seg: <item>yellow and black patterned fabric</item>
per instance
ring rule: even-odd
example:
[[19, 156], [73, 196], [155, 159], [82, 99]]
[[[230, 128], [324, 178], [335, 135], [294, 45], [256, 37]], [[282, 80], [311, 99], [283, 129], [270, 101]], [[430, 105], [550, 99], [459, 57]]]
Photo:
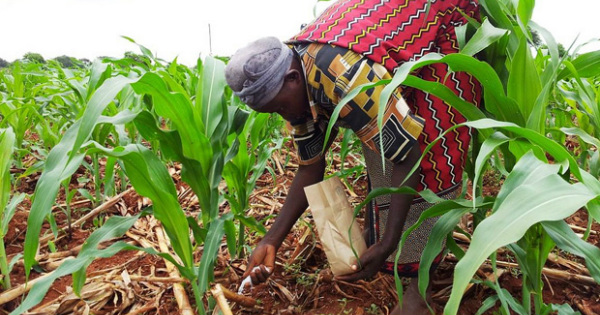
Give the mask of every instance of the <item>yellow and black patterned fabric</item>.
[[[306, 76], [308, 93], [313, 111], [313, 117], [291, 122], [293, 138], [298, 149], [301, 164], [311, 164], [322, 156], [325, 133], [330, 117], [338, 103], [353, 89], [364, 84], [373, 83], [386, 79], [391, 79], [389, 72], [381, 65], [361, 55], [347, 49], [325, 44], [314, 43], [292, 46], [301, 58]], [[373, 150], [379, 152], [381, 142], [383, 141], [383, 155], [390, 161], [397, 163], [402, 161], [415, 143], [423, 128], [423, 119], [412, 114], [408, 106], [402, 97], [400, 89], [396, 89], [386, 104], [381, 132], [377, 127], [377, 118], [381, 91], [385, 86], [380, 85], [360, 93], [345, 104], [341, 110], [335, 127], [351, 128], [362, 142]]]

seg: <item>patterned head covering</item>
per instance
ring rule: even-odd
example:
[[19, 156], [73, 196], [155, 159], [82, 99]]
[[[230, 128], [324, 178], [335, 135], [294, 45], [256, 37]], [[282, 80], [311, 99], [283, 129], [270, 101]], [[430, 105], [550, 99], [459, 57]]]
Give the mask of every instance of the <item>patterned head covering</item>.
[[274, 98], [279, 92], [283, 84], [285, 74], [291, 65], [293, 54], [291, 49], [275, 37], [265, 37], [252, 42], [245, 47], [238, 50], [231, 58], [225, 69], [225, 74], [227, 82], [237, 96], [246, 104], [254, 109], [259, 109]]

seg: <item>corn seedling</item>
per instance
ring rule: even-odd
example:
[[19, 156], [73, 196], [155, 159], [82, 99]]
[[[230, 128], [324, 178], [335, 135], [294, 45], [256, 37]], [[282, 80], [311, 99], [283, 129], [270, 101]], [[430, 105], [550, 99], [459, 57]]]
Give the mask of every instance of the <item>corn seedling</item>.
[[[194, 268], [195, 272], [192, 281], [198, 308], [204, 314], [202, 297], [207, 290], [209, 282], [212, 278], [213, 266], [220, 241], [225, 231], [231, 232], [233, 213], [219, 216], [219, 205], [223, 197], [219, 185], [223, 179], [224, 168], [237, 154], [238, 148], [246, 145], [234, 145], [238, 134], [242, 131], [249, 114], [236, 106], [228, 104], [231, 95], [226, 88], [223, 69], [225, 64], [216, 58], [208, 57], [203, 64], [199, 61], [198, 70], [201, 74], [196, 83], [195, 95], [191, 95], [166, 72], [160, 74], [148, 73], [131, 87], [138, 93], [151, 96], [151, 106], [157, 115], [168, 119], [171, 129], [167, 130], [160, 129], [153, 114], [148, 111], [141, 112], [135, 119], [136, 127], [145, 139], [158, 143], [164, 156], [168, 160], [180, 162], [182, 166], [182, 178], [191, 188], [198, 197], [201, 210], [200, 218], [202, 226], [197, 223], [195, 218], [187, 218], [194, 232], [196, 244], [204, 244], [204, 252], [198, 268]], [[255, 133], [253, 137], [258, 138], [259, 134]], [[236, 234], [229, 234], [230, 239]]]
[[9, 265], [5, 249], [4, 238], [8, 230], [8, 224], [13, 216], [17, 206], [24, 198], [24, 194], [18, 194], [11, 196], [12, 179], [10, 173], [10, 168], [13, 162], [12, 156], [14, 151], [15, 135], [11, 128], [0, 130], [0, 270], [2, 273], [2, 279], [0, 279], [2, 286], [5, 290], [11, 288], [10, 276], [11, 264]]
[[282, 139], [272, 140], [268, 137], [271, 128], [279, 126], [274, 125], [269, 115], [256, 112], [251, 112], [248, 117], [246, 123], [234, 142], [239, 147], [236, 155], [224, 166], [223, 175], [228, 187], [228, 191], [225, 196], [229, 202], [234, 218], [240, 221], [237, 236], [237, 245], [235, 241], [236, 237], [235, 228], [232, 221], [228, 221], [225, 225], [230, 253], [234, 255], [242, 255], [243, 246], [245, 242], [245, 226], [263, 234], [267, 233], [265, 229], [256, 219], [245, 214], [249, 207], [249, 198], [256, 185], [256, 181], [263, 174], [268, 160], [274, 151], [280, 148], [282, 144]]

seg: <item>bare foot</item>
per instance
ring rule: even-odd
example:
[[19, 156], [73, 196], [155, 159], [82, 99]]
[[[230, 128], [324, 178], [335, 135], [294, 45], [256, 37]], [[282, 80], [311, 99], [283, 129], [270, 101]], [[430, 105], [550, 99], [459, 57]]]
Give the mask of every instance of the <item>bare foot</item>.
[[[417, 278], [413, 278], [404, 293], [403, 298], [403, 302], [401, 306], [399, 304], [389, 315], [430, 315], [432, 314], [427, 306], [427, 304], [423, 298], [419, 293], [418, 288], [418, 283]], [[429, 300], [431, 295], [430, 287], [429, 285], [427, 292], [427, 296]]]

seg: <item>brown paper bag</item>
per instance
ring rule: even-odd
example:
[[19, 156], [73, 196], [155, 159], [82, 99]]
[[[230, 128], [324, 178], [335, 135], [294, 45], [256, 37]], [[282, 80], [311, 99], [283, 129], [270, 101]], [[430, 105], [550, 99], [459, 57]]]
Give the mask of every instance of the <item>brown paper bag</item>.
[[[354, 272], [351, 266], [357, 264], [357, 259], [351, 247], [352, 245], [358, 257], [366, 250], [366, 244], [357, 222], [353, 222], [353, 208], [348, 201], [347, 196], [344, 190], [344, 186], [338, 177], [333, 177], [318, 183], [304, 188], [320, 239], [331, 268], [333, 274], [337, 276], [347, 274]], [[348, 231], [352, 224], [351, 232], [349, 237]]]

